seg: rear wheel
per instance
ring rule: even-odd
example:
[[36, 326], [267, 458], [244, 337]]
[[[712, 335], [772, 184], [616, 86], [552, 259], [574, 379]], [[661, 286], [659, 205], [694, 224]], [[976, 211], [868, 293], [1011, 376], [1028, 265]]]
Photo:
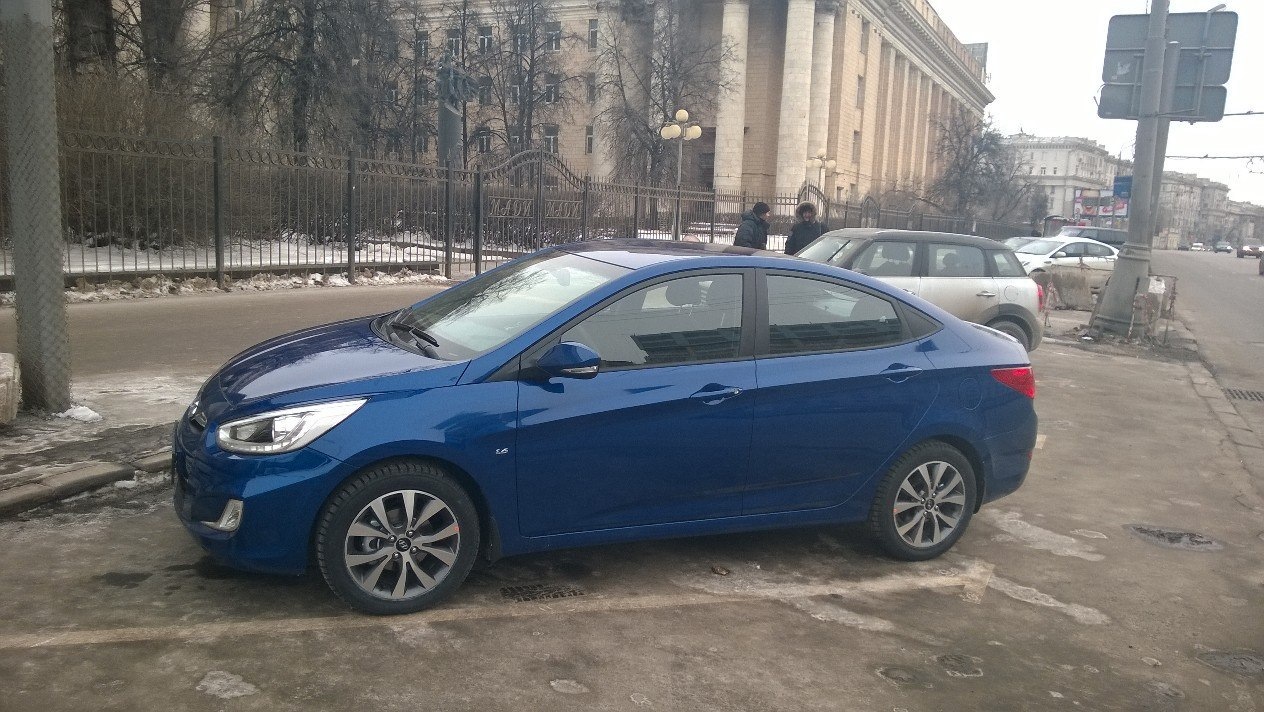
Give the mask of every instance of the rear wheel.
[[996, 319], [986, 325], [991, 328], [995, 329], [1018, 340], [1025, 350], [1031, 351], [1030, 339], [1025, 329], [1014, 321], [1007, 319]]
[[868, 523], [873, 536], [886, 552], [895, 558], [912, 561], [932, 559], [949, 550], [963, 534], [971, 518], [978, 495], [973, 468], [961, 452], [946, 443], [931, 441], [917, 446], [902, 456], [888, 472], [879, 487], [872, 506]]
[[438, 466], [426, 462], [404, 461], [378, 466], [351, 479], [331, 498], [321, 516], [316, 530], [316, 556], [327, 585], [342, 599], [358, 610], [373, 614], [397, 614], [414, 612], [433, 606], [448, 597], [467, 576], [479, 550], [480, 530], [476, 509], [465, 491]]

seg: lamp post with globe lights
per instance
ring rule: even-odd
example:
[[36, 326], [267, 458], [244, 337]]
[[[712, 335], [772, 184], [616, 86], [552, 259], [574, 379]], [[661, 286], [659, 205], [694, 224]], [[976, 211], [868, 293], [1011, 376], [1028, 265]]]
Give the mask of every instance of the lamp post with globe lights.
[[827, 169], [833, 171], [837, 165], [837, 161], [828, 157], [827, 152], [825, 148], [821, 148], [816, 155], [808, 159], [806, 163], [808, 168], [818, 168], [818, 179], [817, 186], [824, 194], [825, 187], [824, 183], [825, 173]]
[[674, 120], [664, 123], [660, 130], [660, 137], [666, 141], [678, 141], [678, 150], [676, 172], [676, 180], [677, 194], [673, 224], [673, 238], [679, 240], [681, 228], [681, 206], [680, 189], [682, 182], [683, 154], [683, 148], [685, 141], [694, 140], [700, 138], [702, 134], [702, 127], [695, 121], [691, 121], [687, 110], [681, 109], [675, 111]]

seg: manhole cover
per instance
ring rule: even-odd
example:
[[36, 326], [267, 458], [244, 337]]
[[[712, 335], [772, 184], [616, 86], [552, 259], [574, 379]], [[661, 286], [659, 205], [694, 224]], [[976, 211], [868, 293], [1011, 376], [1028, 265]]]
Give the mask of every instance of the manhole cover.
[[1226, 388], [1224, 392], [1227, 398], [1231, 400], [1237, 400], [1259, 402], [1264, 402], [1264, 391], [1236, 389]]
[[1143, 540], [1165, 547], [1193, 551], [1214, 551], [1221, 550], [1224, 546], [1219, 542], [1198, 533], [1168, 529], [1143, 525], [1129, 525], [1128, 529]]
[[501, 595], [506, 599], [518, 602], [525, 602], [550, 599], [558, 599], [586, 595], [583, 590], [574, 586], [562, 584], [524, 584], [526, 585], [507, 586], [500, 589]]
[[1251, 652], [1208, 651], [1195, 656], [1199, 661], [1209, 666], [1223, 671], [1241, 675], [1259, 675], [1264, 672], [1264, 657]]

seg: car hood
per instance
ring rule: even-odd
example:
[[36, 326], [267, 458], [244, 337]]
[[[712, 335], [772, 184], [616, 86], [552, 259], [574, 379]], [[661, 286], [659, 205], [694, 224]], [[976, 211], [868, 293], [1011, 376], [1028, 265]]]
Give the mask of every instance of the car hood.
[[[467, 365], [428, 358], [396, 346], [380, 338], [371, 328], [372, 317], [364, 317], [307, 329], [270, 339], [235, 356], [209, 380], [198, 398], [209, 416], [213, 418], [224, 410], [265, 399], [280, 401], [317, 399], [350, 395], [347, 391], [382, 390], [370, 386], [346, 388], [346, 384], [407, 374], [427, 373], [425, 378], [408, 378], [407, 388], [426, 388], [455, 383]], [[302, 391], [299, 398], [282, 397]]]

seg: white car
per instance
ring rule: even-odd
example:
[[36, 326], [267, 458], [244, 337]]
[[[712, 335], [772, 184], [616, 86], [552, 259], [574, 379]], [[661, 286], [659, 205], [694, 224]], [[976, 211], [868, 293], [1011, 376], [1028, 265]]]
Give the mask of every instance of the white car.
[[1116, 248], [1091, 239], [1058, 235], [1053, 237], [1036, 240], [1019, 247], [1015, 252], [1027, 274], [1039, 274], [1054, 265], [1069, 266], [1080, 266], [1100, 270], [1112, 270], [1119, 253]]

